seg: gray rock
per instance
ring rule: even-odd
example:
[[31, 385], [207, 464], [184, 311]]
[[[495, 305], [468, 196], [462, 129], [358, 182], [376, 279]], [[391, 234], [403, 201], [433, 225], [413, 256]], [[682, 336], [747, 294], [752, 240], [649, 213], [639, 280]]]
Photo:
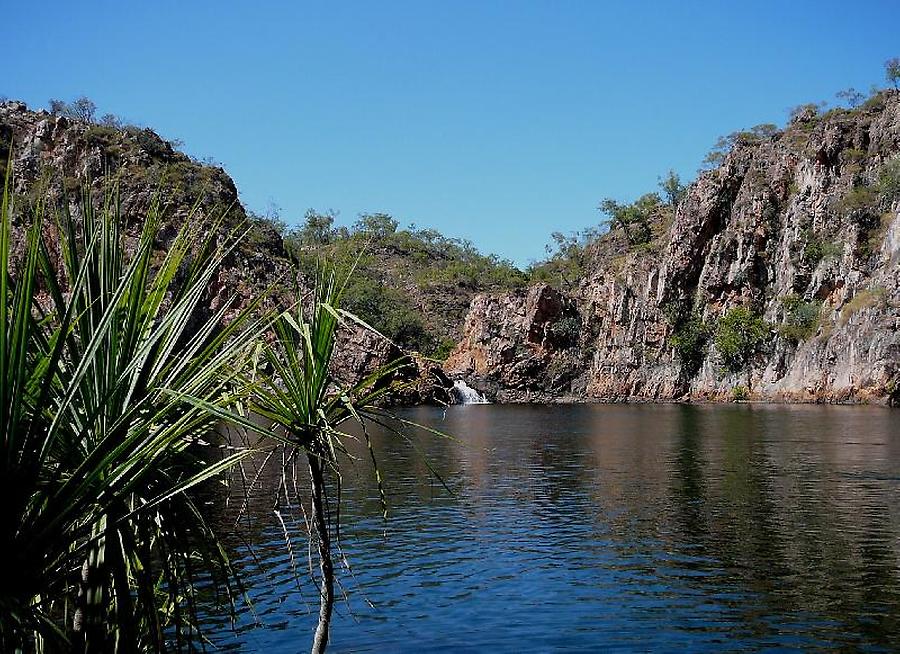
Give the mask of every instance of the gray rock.
[[[448, 372], [466, 376], [470, 384], [500, 400], [538, 399], [552, 401], [730, 399], [735, 385], [747, 388], [751, 398], [764, 400], [832, 402], [887, 402], [900, 386], [900, 206], [895, 205], [871, 225], [841, 207], [841, 202], [856, 184], [874, 182], [884, 161], [900, 155], [900, 96], [885, 94], [882, 108], [833, 113], [817, 120], [805, 115], [773, 139], [737, 144], [717, 169], [702, 173], [682, 201], [667, 232], [653, 244], [659, 251], [629, 251], [616, 266], [601, 255], [577, 288], [552, 296], [543, 284], [528, 291], [475, 297], [466, 320], [463, 339], [447, 361]], [[712, 341], [706, 342], [695, 365], [682, 364], [671, 344], [673, 310], [693, 311], [711, 326], [735, 306], [748, 306], [772, 324], [770, 338], [738, 373], [727, 371]], [[814, 333], [797, 344], [780, 333], [786, 295], [821, 303], [822, 317]], [[548, 333], [563, 314], [552, 308], [565, 305], [582, 318], [583, 328], [575, 348], [555, 349], [538, 335]], [[535, 310], [535, 296], [549, 299], [536, 303], [551, 310]]]

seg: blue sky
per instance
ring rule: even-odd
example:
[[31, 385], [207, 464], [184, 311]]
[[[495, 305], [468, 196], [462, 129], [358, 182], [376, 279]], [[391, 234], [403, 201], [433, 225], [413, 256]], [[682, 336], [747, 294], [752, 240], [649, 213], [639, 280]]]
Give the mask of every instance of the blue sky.
[[41, 107], [51, 98], [91, 97], [101, 109], [183, 141], [187, 153], [220, 161], [236, 181], [244, 202], [259, 213], [276, 204], [284, 221], [296, 224], [307, 208], [338, 210], [340, 223], [351, 224], [360, 212], [387, 211], [404, 224], [432, 227], [522, 264], [541, 257], [550, 231], [571, 231], [598, 223], [597, 203], [606, 196], [628, 201], [652, 188], [669, 167], [690, 179], [718, 135], [765, 122], [783, 123], [788, 109], [800, 103], [833, 99], [835, 91], [851, 86], [864, 90], [883, 80], [883, 61], [900, 54], [899, 1], [661, 2], [320, 2], [74, 2], [11, 3], [3, 9], [7, 51], [0, 93]]

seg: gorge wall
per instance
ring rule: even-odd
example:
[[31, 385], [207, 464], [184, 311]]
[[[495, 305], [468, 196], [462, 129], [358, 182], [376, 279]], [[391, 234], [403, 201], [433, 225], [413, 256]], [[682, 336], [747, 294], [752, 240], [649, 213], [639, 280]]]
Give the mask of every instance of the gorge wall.
[[461, 341], [444, 366], [450, 376], [465, 377], [471, 385], [499, 401], [582, 401], [755, 399], [812, 402], [897, 402], [900, 376], [900, 95], [886, 90], [857, 109], [799, 113], [785, 129], [739, 133], [718, 167], [701, 173], [678, 204], [671, 224], [660, 238], [611, 258], [600, 242], [587, 273], [571, 287], [561, 291], [542, 283], [523, 291], [478, 295], [472, 302]]
[[[214, 242], [224, 243], [237, 231], [247, 230], [246, 236], [220, 265], [200, 309], [212, 313], [227, 303], [226, 321], [264, 294], [264, 309], [273, 310], [290, 306], [309, 281], [301, 277], [295, 286], [295, 271], [281, 234], [264, 221], [256, 220], [242, 207], [234, 181], [220, 166], [197, 161], [182, 153], [150, 129], [131, 126], [105, 125], [29, 109], [23, 102], [9, 101], [0, 104], [0, 174], [8, 165], [15, 204], [12, 217], [13, 265], [22, 257], [30, 210], [37, 200], [46, 201], [50, 218], [44, 221], [44, 233], [51, 246], [58, 239], [52, 213], [63, 210], [80, 213], [82, 192], [92, 193], [95, 207], [101, 206], [106, 194], [115, 189], [126, 247], [136, 244], [146, 218], [158, 201], [161, 216], [156, 245], [160, 257], [185, 223], [210, 226]], [[331, 372], [341, 384], [352, 384], [404, 354], [399, 347], [383, 337], [349, 323], [341, 329]], [[426, 366], [412, 362], [404, 374], [417, 382], [399, 400], [412, 403], [430, 399], [433, 391], [444, 397], [440, 389], [431, 390]]]
[[[733, 134], [732, 146], [715, 169], [703, 172], [643, 244], [627, 245], [615, 230], [588, 245], [581, 276], [553, 286], [543, 282], [520, 289], [474, 295], [459, 342], [441, 370], [421, 357], [409, 373], [416, 382], [403, 402], [445, 400], [453, 379], [461, 378], [496, 401], [761, 400], [895, 403], [900, 396], [900, 95], [887, 90], [856, 109], [801, 113], [783, 130], [757, 130]], [[224, 264], [208, 295], [209, 310], [235, 299], [234, 312], [268, 289], [274, 306], [292, 302], [292, 262], [281, 233], [247, 215], [239, 202], [237, 188], [222, 168], [193, 161], [148, 129], [91, 124], [8, 102], [0, 105], [0, 159], [10, 162], [20, 208], [40, 194], [67, 200], [74, 211], [85, 180], [99, 193], [108, 178], [117, 179], [127, 239], [136, 235], [158, 189], [167, 205], [158, 244], [161, 250], [194, 211], [209, 217], [228, 209], [228, 218], [219, 224], [223, 236], [240, 224], [250, 224], [249, 236]], [[362, 330], [346, 329], [334, 373], [349, 382], [403, 353], [395, 344]], [[24, 214], [16, 214], [12, 237], [21, 241]], [[478, 289], [469, 284], [453, 291], [454, 302]]]

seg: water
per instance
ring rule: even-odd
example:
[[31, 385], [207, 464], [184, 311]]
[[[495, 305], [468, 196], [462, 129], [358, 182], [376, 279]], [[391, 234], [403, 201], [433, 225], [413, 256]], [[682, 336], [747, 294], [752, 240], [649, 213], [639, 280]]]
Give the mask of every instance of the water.
[[[423, 437], [417, 441], [431, 465], [453, 492], [444, 491], [420, 455], [386, 433], [373, 434], [389, 497], [391, 517], [384, 522], [369, 468], [359, 463], [345, 474], [343, 546], [354, 573], [340, 574], [348, 599], [337, 602], [330, 652], [758, 651], [812, 649], [900, 651], [900, 412], [880, 408], [795, 406], [473, 406], [409, 410], [405, 416], [457, 435], [458, 441]], [[250, 511], [257, 521], [250, 537], [261, 565], [241, 553], [260, 627], [242, 610], [236, 634], [226, 622], [210, 619], [211, 638], [222, 648], [267, 653], [306, 651], [314, 628], [316, 592], [305, 573], [306, 549], [294, 550], [301, 576], [299, 590], [265, 489], [258, 492]], [[270, 487], [278, 474], [263, 476]], [[300, 530], [287, 518], [288, 531]]]

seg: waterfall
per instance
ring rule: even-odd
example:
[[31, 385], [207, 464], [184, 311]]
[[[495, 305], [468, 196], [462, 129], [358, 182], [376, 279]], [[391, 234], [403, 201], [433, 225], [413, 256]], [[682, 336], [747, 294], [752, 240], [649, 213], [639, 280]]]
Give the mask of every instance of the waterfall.
[[455, 380], [451, 392], [455, 404], [467, 405], [476, 404], [489, 404], [488, 400], [476, 390], [470, 387], [462, 380]]

